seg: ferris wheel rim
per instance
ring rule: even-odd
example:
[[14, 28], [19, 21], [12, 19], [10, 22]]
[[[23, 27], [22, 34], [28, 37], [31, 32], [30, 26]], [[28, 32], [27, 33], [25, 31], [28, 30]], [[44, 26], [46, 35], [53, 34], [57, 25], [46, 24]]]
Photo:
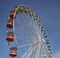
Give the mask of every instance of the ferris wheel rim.
[[[40, 26], [41, 27], [42, 25], [41, 21], [39, 20], [38, 16], [29, 7], [25, 6], [24, 5], [18, 6], [11, 11], [14, 11], [14, 17], [13, 17], [13, 31], [15, 31], [15, 26], [14, 23], [15, 23], [15, 18], [14, 18], [17, 14], [21, 14], [21, 13], [23, 14], [24, 13], [24, 14], [28, 14], [32, 18], [32, 16], [34, 21], [36, 21], [38, 26]], [[18, 42], [17, 42], [17, 39], [15, 38], [16, 36], [14, 35], [14, 39], [16, 41], [16, 46], [19, 49], [27, 46], [30, 46], [31, 50], [29, 50], [29, 49], [27, 50], [28, 52], [27, 53], [30, 51], [30, 52], [26, 58], [30, 57], [31, 54], [32, 54], [33, 49], [36, 50], [37, 52], [41, 50], [39, 49], [40, 48], [40, 44], [43, 43], [44, 49], [47, 49], [47, 47], [46, 46], [44, 46], [43, 39], [42, 42], [40, 42], [40, 39], [37, 39], [38, 41], [30, 44], [28, 44], [27, 45], [25, 44], [26, 45], [18, 46]], [[24, 58], [26, 56], [26, 53], [24, 55], [22, 55], [22, 58]], [[37, 44], [39, 47], [38, 47], [38, 50], [36, 50]], [[37, 53], [39, 58], [39, 54]], [[9, 42], [8, 42], [8, 45], [9, 45]], [[35, 58], [37, 57], [37, 54]], [[11, 28], [11, 27], [8, 27]], [[10, 40], [10, 41], [12, 41]], [[13, 56], [15, 56], [13, 55]], [[14, 34], [15, 34], [15, 33]], [[10, 47], [9, 47], [10, 48]], [[49, 52], [49, 51], [48, 51]], [[34, 56], [33, 56], [34, 57]]]

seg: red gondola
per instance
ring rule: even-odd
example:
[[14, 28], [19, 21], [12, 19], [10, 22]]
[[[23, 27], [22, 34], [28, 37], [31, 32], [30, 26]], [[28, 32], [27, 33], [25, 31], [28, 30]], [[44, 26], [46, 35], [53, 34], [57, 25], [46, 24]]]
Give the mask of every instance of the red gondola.
[[13, 28], [13, 20], [12, 19], [8, 19], [7, 24], [8, 29], [9, 28]]
[[14, 57], [18, 56], [17, 55], [17, 52], [10, 52], [9, 56]]
[[9, 42], [13, 42], [14, 40], [14, 36], [7, 36], [6, 40]]
[[10, 22], [8, 23], [7, 24], [8, 29], [9, 28], [13, 28], [13, 24], [14, 23]]
[[15, 46], [16, 47], [11, 47], [10, 50], [14, 50], [15, 51], [19, 49]]
[[15, 19], [16, 18], [15, 15], [15, 11], [13, 9], [10, 13], [9, 17], [11, 18], [9, 19]]

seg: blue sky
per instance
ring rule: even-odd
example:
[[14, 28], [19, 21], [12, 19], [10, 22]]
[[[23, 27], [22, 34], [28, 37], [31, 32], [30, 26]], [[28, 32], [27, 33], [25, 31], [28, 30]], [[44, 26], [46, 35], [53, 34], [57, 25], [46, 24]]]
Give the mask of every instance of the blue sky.
[[47, 40], [48, 38], [51, 42], [52, 50], [55, 58], [59, 58], [60, 56], [60, 0], [0, 0], [0, 57], [4, 56], [3, 57], [5, 58], [7, 56], [9, 58], [8, 54], [9, 52], [9, 51], [6, 40], [6, 24], [9, 13], [16, 5], [21, 5], [21, 3], [22, 3], [29, 6], [29, 7], [35, 11], [40, 19], [43, 23], [43, 27], [44, 26], [46, 31], [48, 35], [48, 36]]

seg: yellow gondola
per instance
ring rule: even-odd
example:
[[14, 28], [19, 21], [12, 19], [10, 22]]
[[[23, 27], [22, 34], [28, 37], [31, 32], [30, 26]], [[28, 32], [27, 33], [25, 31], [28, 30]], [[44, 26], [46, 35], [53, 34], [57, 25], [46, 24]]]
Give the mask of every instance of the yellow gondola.
[[35, 14], [34, 19], [35, 22], [36, 20], [37, 22], [38, 18]]
[[29, 15], [32, 16], [34, 16], [34, 12], [33, 11], [29, 11]]
[[24, 5], [21, 5], [19, 8], [20, 12], [23, 12], [25, 8]]
[[29, 8], [27, 6], [24, 11], [26, 14], [29, 13]]
[[38, 21], [38, 25], [40, 26], [41, 25], [41, 21]]

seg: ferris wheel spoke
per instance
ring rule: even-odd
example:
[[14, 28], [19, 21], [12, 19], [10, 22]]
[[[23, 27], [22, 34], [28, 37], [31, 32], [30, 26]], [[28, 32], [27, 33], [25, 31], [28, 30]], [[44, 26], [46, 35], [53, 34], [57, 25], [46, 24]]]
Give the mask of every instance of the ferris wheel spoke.
[[46, 44], [45, 45], [43, 41], [42, 40], [43, 47], [44, 45], [45, 51], [46, 49], [49, 55], [50, 52], [47, 47]]
[[29, 58], [32, 54], [34, 50], [35, 50], [37, 46], [32, 46], [32, 48], [30, 52], [28, 52], [28, 55], [27, 53], [26, 58]]
[[[33, 41], [36, 41], [34, 37]], [[27, 19], [30, 19], [30, 17], [28, 15], [29, 18]], [[18, 31], [15, 32], [20, 33]], [[31, 33], [30, 36], [32, 37]], [[34, 31], [30, 32], [33, 33], [33, 32]], [[38, 40], [37, 37], [36, 39]], [[26, 17], [26, 16], [25, 15], [25, 17]], [[24, 17], [23, 16], [23, 18], [24, 18]], [[32, 18], [31, 17], [31, 19], [32, 19]], [[32, 24], [33, 26], [33, 23]], [[35, 32], [36, 34], [36, 31]]]
[[29, 58], [33, 51], [34, 51], [36, 47], [37, 46], [33, 47], [32, 51], [29, 53], [28, 53], [26, 58]]
[[32, 47], [30, 47], [22, 56], [22, 58], [25, 58], [28, 53], [32, 52]]
[[32, 22], [31, 21], [32, 27], [35, 29], [31, 32], [33, 33], [34, 31], [35, 36], [35, 39], [33, 36], [32, 40], [35, 42], [40, 40], [37, 38], [36, 37], [38, 37], [37, 34], [37, 28], [36, 30], [37, 26], [36, 28], [36, 23], [34, 23], [33, 17], [30, 18], [29, 14], [28, 16], [29, 18]]
[[[48, 46], [44, 45], [45, 53], [47, 51], [46, 55], [48, 58], [50, 54], [52, 56], [50, 53], [50, 52], [47, 47]], [[47, 55], [48, 53], [48, 57]]]
[[50, 53], [47, 47], [43, 42], [42, 40], [42, 53], [43, 51], [42, 57], [44, 58], [48, 58], [48, 57]]
[[18, 46], [19, 49], [25, 47], [30, 46], [34, 46], [40, 43], [38, 42], [29, 44], [26, 45]]
[[41, 51], [41, 47], [40, 43], [39, 43], [36, 50], [35, 57], [35, 58], [39, 58], [40, 54], [41, 54], [40, 49]]

